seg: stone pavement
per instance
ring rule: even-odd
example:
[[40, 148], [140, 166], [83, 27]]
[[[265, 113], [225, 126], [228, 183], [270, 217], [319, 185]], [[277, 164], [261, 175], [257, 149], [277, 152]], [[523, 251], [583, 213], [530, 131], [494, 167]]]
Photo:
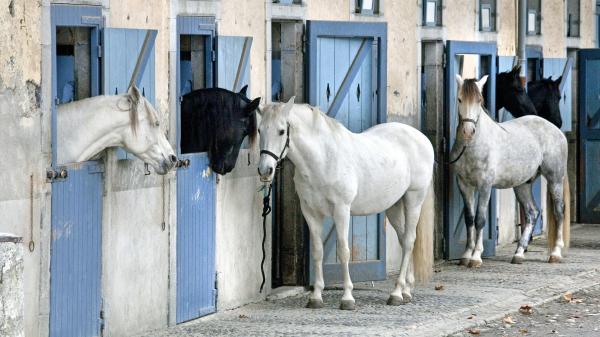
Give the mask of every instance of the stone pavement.
[[[323, 296], [325, 308], [318, 310], [304, 309], [307, 299], [306, 294], [276, 300], [250, 304], [234, 310], [222, 312], [181, 325], [167, 329], [149, 332], [140, 336], [164, 337], [179, 336], [435, 336], [443, 336], [475, 326], [484, 325], [487, 321], [501, 319], [505, 314], [516, 312], [522, 304], [539, 305], [555, 299], [568, 291], [573, 292], [600, 284], [600, 226], [596, 225], [574, 226], [572, 233], [572, 245], [563, 263], [552, 265], [547, 263], [546, 246], [543, 240], [534, 240], [526, 256], [526, 262], [520, 266], [509, 264], [515, 245], [499, 248], [496, 258], [484, 259], [483, 267], [476, 269], [457, 266], [455, 262], [446, 262], [436, 266], [436, 272], [431, 283], [416, 288], [413, 293], [413, 303], [397, 307], [387, 306], [386, 301], [394, 283], [394, 278], [379, 282], [355, 283], [354, 294], [357, 307], [356, 311], [342, 311], [338, 309], [342, 292], [339, 287], [327, 287]], [[436, 285], [444, 286], [442, 290], [435, 290]]]

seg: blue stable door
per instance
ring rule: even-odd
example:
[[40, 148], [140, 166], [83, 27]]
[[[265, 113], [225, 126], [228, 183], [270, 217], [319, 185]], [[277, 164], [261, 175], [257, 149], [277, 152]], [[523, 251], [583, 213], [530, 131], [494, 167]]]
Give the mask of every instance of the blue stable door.
[[[495, 120], [495, 95], [496, 59], [497, 49], [495, 44], [489, 43], [454, 41], [447, 41], [446, 50], [446, 60], [445, 108], [446, 116], [445, 136], [447, 140], [446, 158], [448, 158], [456, 137], [456, 129], [458, 122], [457, 95], [457, 84], [454, 75], [459, 74], [464, 78], [479, 78], [484, 75], [488, 74], [488, 92], [482, 94], [486, 95], [487, 109]], [[463, 253], [466, 245], [466, 228], [464, 220], [464, 203], [457, 185], [457, 178], [453, 165], [448, 165], [446, 170], [447, 177], [444, 225], [445, 247], [445, 258], [450, 259], [459, 259]], [[484, 231], [484, 251], [483, 256], [495, 256], [496, 239], [497, 240], [495, 191], [493, 189], [491, 197], [487, 221]]]
[[75, 61], [77, 50], [74, 46], [57, 46], [57, 30], [72, 28], [89, 30], [89, 92], [91, 96], [99, 95], [99, 37], [103, 22], [100, 6], [75, 6], [52, 4], [51, 9], [52, 69], [52, 167], [47, 171], [61, 174], [59, 178], [51, 179], [52, 186], [51, 205], [50, 282], [49, 337], [88, 337], [101, 335], [103, 326], [102, 315], [101, 273], [103, 186], [103, 168], [101, 162], [92, 161], [80, 163], [59, 163], [57, 158], [59, 153], [58, 131], [59, 129], [56, 105], [78, 99], [75, 87], [86, 83], [78, 83], [75, 72]]
[[217, 288], [216, 290], [215, 243], [216, 184], [215, 174], [208, 169], [209, 161], [207, 153], [181, 153], [181, 129], [189, 126], [181, 125], [180, 112], [180, 103], [183, 95], [193, 90], [212, 86], [214, 62], [212, 57], [215, 26], [214, 18], [178, 16], [177, 21], [178, 47], [177, 52], [177, 144], [178, 158], [185, 161], [189, 159], [189, 166], [183, 166], [177, 169], [177, 219], [176, 252], [176, 323], [181, 323], [216, 312]]
[[586, 223], [600, 223], [600, 176], [597, 172], [600, 172], [600, 108], [600, 49], [585, 49], [578, 52], [578, 72], [579, 142], [578, 175], [578, 204], [579, 222]]
[[[385, 105], [386, 77], [386, 40], [387, 28], [385, 24], [362, 24], [342, 22], [309, 21], [307, 25], [308, 39], [309, 71], [308, 75], [309, 103], [337, 120], [352, 132], [361, 132], [378, 123], [385, 121], [386, 110]], [[385, 238], [384, 215], [383, 213], [364, 216], [351, 216], [348, 242], [351, 249], [350, 272], [353, 281], [363, 281], [384, 279], [386, 275], [385, 264]], [[326, 218], [323, 231], [324, 253], [324, 274], [327, 282], [341, 282], [342, 276], [336, 247], [337, 235], [332, 218]]]

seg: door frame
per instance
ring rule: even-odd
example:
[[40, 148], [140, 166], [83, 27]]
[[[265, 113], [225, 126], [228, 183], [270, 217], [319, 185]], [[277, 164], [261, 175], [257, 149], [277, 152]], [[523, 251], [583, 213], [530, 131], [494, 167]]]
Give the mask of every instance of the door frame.
[[[305, 87], [307, 100], [309, 104], [316, 106], [318, 98], [317, 86], [309, 83], [318, 83], [317, 68], [318, 64], [317, 55], [318, 38], [323, 37], [356, 38], [372, 39], [377, 42], [378, 46], [376, 57], [376, 73], [377, 93], [375, 114], [376, 113], [377, 124], [387, 122], [387, 22], [375, 22], [371, 23], [342, 21], [320, 21], [306, 20], [306, 45], [307, 49], [306, 66], [306, 83]], [[354, 280], [381, 280], [386, 278], [386, 249], [385, 216], [381, 212], [378, 216], [378, 256], [379, 260], [350, 262], [350, 274]], [[341, 264], [323, 264], [324, 278], [331, 280], [338, 279], [341, 274]], [[360, 68], [361, 62], [353, 62], [338, 92], [342, 90], [345, 84], [349, 86]], [[309, 273], [310, 283], [314, 282], [314, 268], [312, 259], [308, 259], [310, 264]], [[336, 116], [335, 98], [328, 115]], [[359, 50], [355, 57], [355, 61], [366, 55]]]
[[[446, 61], [444, 95], [444, 136], [447, 141], [445, 151], [448, 157], [453, 144], [452, 140], [452, 136], [455, 132], [455, 127], [456, 121], [451, 119], [453, 115], [451, 108], [455, 104], [451, 101], [456, 100], [455, 93], [451, 92], [450, 88], [455, 86], [455, 75], [457, 71], [453, 56], [457, 54], [476, 54], [482, 56], [490, 57], [490, 72], [487, 83], [489, 88], [487, 100], [488, 104], [487, 109], [493, 113], [492, 118], [496, 119], [495, 112], [495, 100], [497, 63], [497, 47], [496, 43], [486, 42], [472, 42], [448, 40], [446, 43], [446, 48], [445, 57]], [[456, 218], [460, 220], [461, 216], [455, 217], [453, 212], [462, 212], [465, 210], [457, 210], [451, 209], [450, 204], [452, 189], [456, 182], [454, 176], [452, 167], [447, 164], [443, 164], [447, 167], [444, 170], [445, 191], [444, 214], [444, 257], [447, 259], [457, 259], [462, 253], [455, 252], [450, 243], [451, 239], [454, 235], [450, 220]], [[490, 200], [490, 204], [488, 218], [489, 236], [484, 239], [484, 256], [491, 256], [495, 255], [496, 245], [498, 237], [496, 213], [496, 194], [495, 189], [492, 189]], [[462, 198], [459, 192], [458, 197], [462, 204]]]

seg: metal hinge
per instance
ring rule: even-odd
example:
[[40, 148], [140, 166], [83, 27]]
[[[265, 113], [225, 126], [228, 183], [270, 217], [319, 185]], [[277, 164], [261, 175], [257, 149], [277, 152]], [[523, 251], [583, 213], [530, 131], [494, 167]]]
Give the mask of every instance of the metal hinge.
[[211, 57], [213, 62], [217, 61], [216, 60], [216, 51], [213, 49], [211, 52]]
[[445, 68], [446, 68], [447, 60], [447, 55], [445, 51], [442, 56], [442, 67]]
[[99, 45], [98, 44], [97, 49], [98, 58], [102, 58], [103, 57], [102, 52], [102, 47], [103, 46]]
[[46, 174], [46, 178], [47, 182], [52, 183], [56, 181], [60, 181], [64, 180], [68, 177], [68, 173], [67, 169], [63, 168], [59, 169], [55, 169], [51, 167], [47, 169]]
[[[100, 334], [100, 336], [102, 336], [104, 335], [105, 323], [105, 318], [104, 311], [105, 310], [101, 309], [99, 315]], [[103, 302], [102, 300], [101, 306], [103, 306]]]
[[218, 275], [219, 274], [215, 273], [215, 279], [213, 293], [213, 304], [215, 307], [216, 309], [218, 297]]

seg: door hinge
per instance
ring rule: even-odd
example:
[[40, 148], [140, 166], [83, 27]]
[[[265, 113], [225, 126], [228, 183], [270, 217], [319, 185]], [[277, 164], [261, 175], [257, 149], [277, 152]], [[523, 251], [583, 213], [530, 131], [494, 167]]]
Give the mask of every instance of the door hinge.
[[218, 273], [215, 273], [215, 277], [213, 293], [213, 304], [216, 309], [218, 297]]
[[213, 62], [217, 61], [216, 60], [216, 51], [213, 49], [211, 52], [212, 63]]
[[102, 51], [102, 47], [103, 46], [99, 45], [98, 44], [97, 49], [98, 58], [102, 58], [103, 56]]
[[444, 68], [446, 68], [447, 60], [447, 54], [444, 52], [442, 55], [442, 68], [446, 69]]
[[67, 169], [63, 168], [59, 169], [55, 169], [51, 167], [47, 169], [46, 174], [46, 178], [47, 182], [52, 183], [56, 181], [60, 181], [64, 180], [68, 177], [68, 173]]
[[99, 317], [100, 331], [100, 336], [103, 336], [104, 334], [105, 325], [104, 316], [104, 310], [101, 310], [100, 313]]

